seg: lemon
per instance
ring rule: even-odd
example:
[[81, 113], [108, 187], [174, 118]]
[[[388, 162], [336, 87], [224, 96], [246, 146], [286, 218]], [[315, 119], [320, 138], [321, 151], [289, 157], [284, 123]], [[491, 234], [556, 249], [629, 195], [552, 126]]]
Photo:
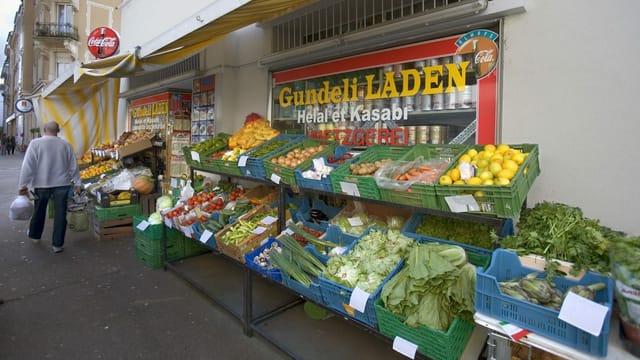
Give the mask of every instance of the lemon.
[[484, 150], [486, 151], [481, 152], [481, 158], [484, 159], [490, 160], [491, 158], [494, 154], [494, 152], [488, 151]]
[[518, 163], [514, 160], [505, 160], [502, 165], [503, 169], [507, 169], [512, 170], [515, 172], [517, 172], [518, 168]]
[[485, 185], [490, 186], [495, 184], [493, 179], [485, 179], [484, 181], [483, 179], [482, 185]]
[[439, 184], [444, 185], [451, 185], [453, 182], [450, 176], [446, 175], [442, 175], [439, 180]]
[[478, 176], [478, 177], [484, 181], [493, 179], [494, 176], [492, 172], [488, 170], [483, 170], [485, 171], [480, 172]]
[[467, 151], [467, 155], [468, 155], [472, 158], [476, 156], [477, 154], [478, 156], [478, 152], [477, 150], [472, 148], [473, 149], [471, 149]]
[[477, 165], [476, 163], [477, 168], [485, 168], [489, 167], [490, 164], [488, 159], [480, 159], [479, 161], [478, 159]]
[[455, 181], [460, 180], [460, 171], [458, 168], [454, 168], [450, 170], [449, 173], [450, 178], [455, 182]]
[[461, 154], [459, 161], [460, 163], [465, 162], [470, 163], [472, 159], [471, 160], [471, 156], [467, 154], [463, 154], [462, 156]]
[[503, 186], [508, 185], [510, 184], [510, 180], [505, 178], [504, 178], [499, 177], [495, 179], [494, 182], [495, 185]]
[[496, 150], [497, 149], [495, 145], [491, 144], [486, 144], [483, 149], [488, 152], [494, 153]]
[[510, 150], [510, 146], [506, 144], [499, 144], [496, 149], [496, 152], [503, 154], [509, 150]]
[[502, 154], [498, 153], [494, 153], [494, 154], [490, 159], [491, 162], [495, 162], [502, 163], [504, 161], [503, 156]]
[[502, 169], [497, 175], [498, 178], [505, 178], [511, 180], [515, 175], [515, 171], [514, 171], [510, 169]]
[[485, 195], [483, 191], [478, 190], [473, 193], [473, 196], [476, 197], [481, 198], [479, 197], [484, 197], [484, 195]]
[[519, 165], [520, 165], [524, 162], [525, 158], [525, 156], [523, 153], [517, 152], [519, 153], [514, 153], [511, 157], [511, 159]]
[[481, 185], [483, 180], [480, 178], [476, 176], [475, 176], [473, 177], [472, 177], [467, 180], [467, 184], [470, 185]]
[[457, 180], [452, 183], [455, 185], [463, 185], [466, 183], [462, 180]]
[[492, 162], [489, 166], [489, 170], [494, 176], [500, 172], [503, 169], [501, 164], [497, 162]]

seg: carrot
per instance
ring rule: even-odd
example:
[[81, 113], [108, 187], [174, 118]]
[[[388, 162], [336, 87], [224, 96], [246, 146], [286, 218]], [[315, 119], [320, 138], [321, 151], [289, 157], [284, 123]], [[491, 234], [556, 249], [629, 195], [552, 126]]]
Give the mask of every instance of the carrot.
[[430, 171], [433, 169], [429, 166], [424, 165], [420, 165], [419, 168], [421, 172]]

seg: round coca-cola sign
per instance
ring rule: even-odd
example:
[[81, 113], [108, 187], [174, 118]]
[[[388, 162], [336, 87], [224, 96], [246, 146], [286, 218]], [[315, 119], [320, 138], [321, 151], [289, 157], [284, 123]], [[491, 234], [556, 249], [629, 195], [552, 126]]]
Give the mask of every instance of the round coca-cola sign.
[[93, 55], [97, 58], [101, 59], [109, 57], [113, 55], [118, 51], [119, 45], [119, 36], [116, 31], [108, 27], [98, 27], [90, 32], [88, 36], [87, 45], [90, 52]]

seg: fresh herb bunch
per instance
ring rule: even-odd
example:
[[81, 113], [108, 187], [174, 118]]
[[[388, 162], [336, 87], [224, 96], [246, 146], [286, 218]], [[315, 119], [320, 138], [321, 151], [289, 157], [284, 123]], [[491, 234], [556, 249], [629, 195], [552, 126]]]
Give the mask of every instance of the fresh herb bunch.
[[560, 203], [548, 202], [541, 202], [530, 208], [523, 210], [518, 225], [518, 232], [514, 235], [506, 237], [502, 240], [502, 247], [515, 250], [519, 255], [532, 254], [543, 256], [549, 264], [544, 271], [551, 275], [563, 275], [557, 271], [558, 263], [553, 261], [553, 259], [561, 260], [573, 263], [571, 272], [573, 276], [584, 270], [591, 270], [605, 274], [610, 273], [609, 258], [609, 250], [613, 241], [623, 234], [599, 225], [599, 221], [584, 217], [582, 210], [579, 208]]
[[459, 219], [428, 215], [424, 215], [421, 222], [416, 229], [416, 233], [418, 234], [475, 246], [491, 250], [495, 249], [497, 243], [499, 243], [495, 234], [495, 229], [489, 225], [471, 222]]

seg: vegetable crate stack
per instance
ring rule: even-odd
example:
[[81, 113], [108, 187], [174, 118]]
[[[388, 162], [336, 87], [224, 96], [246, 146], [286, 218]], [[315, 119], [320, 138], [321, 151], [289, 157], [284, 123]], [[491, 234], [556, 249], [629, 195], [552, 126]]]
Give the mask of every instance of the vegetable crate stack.
[[90, 217], [95, 238], [101, 240], [110, 240], [124, 238], [131, 238], [133, 235], [133, 217], [142, 214], [142, 210], [140, 204], [133, 204], [104, 208], [98, 205], [91, 207], [91, 212]]
[[176, 260], [185, 256], [185, 242], [190, 240], [184, 238], [183, 234], [175, 229], [166, 228], [163, 224], [151, 224], [145, 216], [137, 215], [133, 217], [133, 226], [136, 258], [149, 267], [155, 269], [161, 268], [163, 264], [164, 249], [163, 244], [163, 235], [167, 238], [166, 252], [168, 261]]

